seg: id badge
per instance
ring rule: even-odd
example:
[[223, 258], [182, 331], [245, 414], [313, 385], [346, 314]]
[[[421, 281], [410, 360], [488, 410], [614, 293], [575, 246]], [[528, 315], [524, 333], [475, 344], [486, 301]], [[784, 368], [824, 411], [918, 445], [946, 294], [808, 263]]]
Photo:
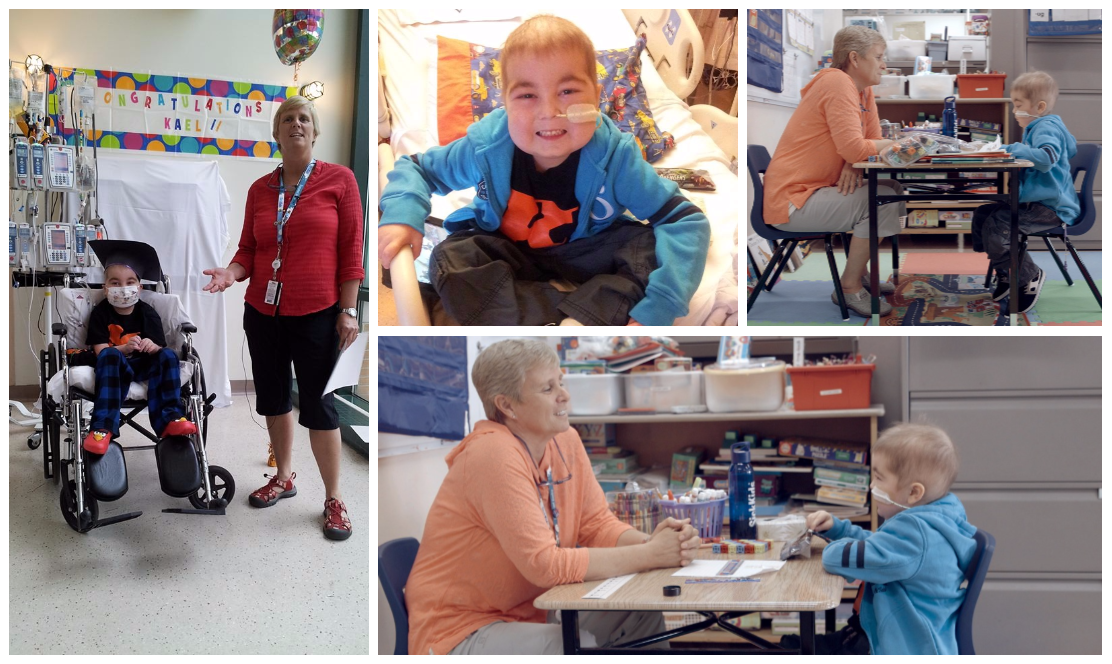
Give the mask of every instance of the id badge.
[[281, 283], [274, 280], [269, 280], [268, 283], [264, 302], [269, 305], [277, 305], [280, 299], [281, 287]]

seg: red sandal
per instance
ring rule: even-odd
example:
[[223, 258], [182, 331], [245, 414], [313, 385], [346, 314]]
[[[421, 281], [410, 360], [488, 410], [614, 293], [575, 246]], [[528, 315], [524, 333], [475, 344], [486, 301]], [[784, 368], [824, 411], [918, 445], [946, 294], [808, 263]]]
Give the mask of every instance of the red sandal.
[[324, 534], [326, 538], [334, 540], [344, 540], [351, 536], [351, 524], [346, 513], [346, 508], [342, 502], [334, 498], [326, 499], [324, 514], [325, 518], [324, 529]]
[[283, 498], [287, 498], [295, 496], [297, 492], [296, 488], [293, 483], [296, 473], [292, 473], [289, 479], [284, 482], [278, 480], [277, 475], [272, 476], [264, 474], [264, 477], [270, 477], [269, 482], [264, 486], [258, 489], [251, 494], [249, 498], [249, 503], [253, 506], [259, 508], [264, 508], [273, 505]]

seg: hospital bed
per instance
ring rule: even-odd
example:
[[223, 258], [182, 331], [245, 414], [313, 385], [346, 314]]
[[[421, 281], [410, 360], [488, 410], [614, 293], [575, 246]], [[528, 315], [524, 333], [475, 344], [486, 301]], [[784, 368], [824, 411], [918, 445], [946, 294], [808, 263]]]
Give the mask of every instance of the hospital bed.
[[[682, 100], [693, 92], [703, 71], [703, 42], [687, 10], [621, 10], [596, 7], [591, 9], [557, 9], [554, 13], [575, 22], [591, 38], [596, 50], [630, 48], [640, 33], [647, 36], [647, 47], [641, 57], [641, 78], [651, 113], [660, 130], [671, 134], [676, 144], [652, 164], [656, 167], [705, 169], [715, 183], [716, 191], [685, 192], [704, 209], [712, 227], [712, 238], [702, 282], [690, 303], [689, 314], [675, 322], [679, 325], [737, 324], [737, 282], [738, 210], [742, 208], [736, 170], [738, 148], [737, 118], [709, 105], [688, 107]], [[500, 48], [509, 32], [534, 13], [516, 12], [512, 9], [443, 9], [379, 10], [379, 136], [385, 140], [378, 148], [379, 193], [398, 156], [422, 152], [438, 144], [437, 71], [437, 36]], [[430, 325], [430, 321], [418, 288], [421, 265], [416, 266], [407, 247], [388, 266], [400, 325]], [[468, 204], [474, 196], [474, 188], [444, 196], [433, 196], [431, 217], [442, 220], [452, 211]], [[421, 263], [429, 252], [422, 251]]]

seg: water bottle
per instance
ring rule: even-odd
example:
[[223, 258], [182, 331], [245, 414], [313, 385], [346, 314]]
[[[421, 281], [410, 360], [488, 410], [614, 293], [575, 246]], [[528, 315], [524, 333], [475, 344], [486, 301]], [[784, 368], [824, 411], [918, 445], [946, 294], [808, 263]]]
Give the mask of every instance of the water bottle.
[[944, 99], [943, 124], [942, 134], [956, 139], [956, 118], [955, 97], [951, 96]]
[[732, 460], [729, 473], [730, 539], [756, 539], [755, 488], [752, 467], [750, 461], [750, 447], [746, 442], [739, 442], [731, 447]]

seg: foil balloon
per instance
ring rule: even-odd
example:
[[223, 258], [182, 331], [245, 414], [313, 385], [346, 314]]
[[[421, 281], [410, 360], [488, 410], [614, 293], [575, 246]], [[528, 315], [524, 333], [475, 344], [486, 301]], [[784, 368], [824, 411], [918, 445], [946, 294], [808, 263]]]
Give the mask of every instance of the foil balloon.
[[299, 64], [309, 58], [315, 51], [319, 44], [323, 34], [324, 9], [276, 9], [273, 14], [273, 38], [275, 51], [279, 59], [287, 66]]

